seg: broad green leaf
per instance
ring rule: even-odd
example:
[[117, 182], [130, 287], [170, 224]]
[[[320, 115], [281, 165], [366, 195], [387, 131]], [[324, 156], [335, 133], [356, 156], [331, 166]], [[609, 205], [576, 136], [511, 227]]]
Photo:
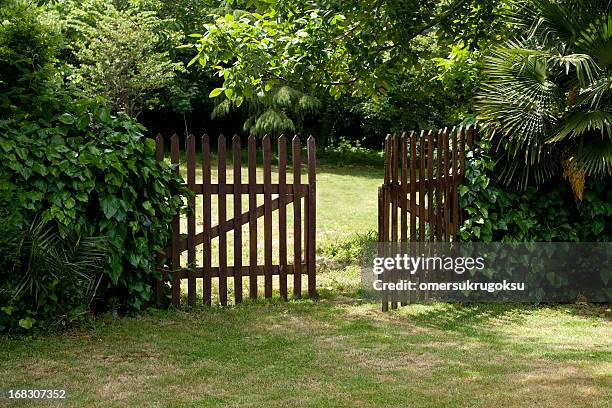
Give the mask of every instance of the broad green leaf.
[[223, 92], [223, 89], [221, 88], [216, 88], [212, 90], [209, 95], [210, 98], [213, 98], [219, 95]]

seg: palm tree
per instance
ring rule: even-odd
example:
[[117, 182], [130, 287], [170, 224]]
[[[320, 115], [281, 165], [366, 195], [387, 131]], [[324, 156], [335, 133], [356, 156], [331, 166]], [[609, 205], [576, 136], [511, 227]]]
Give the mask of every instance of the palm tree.
[[517, 0], [511, 18], [525, 30], [525, 35], [493, 50], [484, 63], [487, 80], [477, 96], [477, 106], [488, 135], [498, 142], [499, 151], [503, 153], [500, 178], [506, 183], [525, 188], [529, 184], [541, 185], [558, 175], [562, 175], [569, 180], [577, 199], [582, 198], [585, 177], [608, 177], [612, 174], [612, 20], [610, 0]]

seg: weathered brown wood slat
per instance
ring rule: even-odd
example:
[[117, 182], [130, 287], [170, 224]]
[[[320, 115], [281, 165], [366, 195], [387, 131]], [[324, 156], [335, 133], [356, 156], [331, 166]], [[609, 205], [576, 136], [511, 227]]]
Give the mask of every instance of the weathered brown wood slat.
[[[426, 150], [425, 139], [425, 135], [424, 131], [421, 131], [419, 139], [419, 193], [418, 200], [419, 212], [423, 214], [426, 210], [425, 201], [425, 186], [424, 181], [426, 177], [425, 170], [425, 158]], [[424, 243], [425, 239], [425, 222], [424, 217], [419, 217], [419, 241]]]
[[[450, 166], [450, 156], [449, 133], [446, 128], [443, 136], [444, 166], [444, 176], [443, 180], [444, 190], [444, 205], [443, 209], [444, 231], [444, 241], [448, 243], [451, 239], [450, 234], [450, 214], [451, 210], [450, 205], [451, 201]], [[456, 131], [453, 127], [452, 132]]]
[[[417, 223], [416, 219], [417, 199], [417, 182], [416, 173], [417, 151], [416, 147], [417, 139], [416, 132], [412, 131], [410, 135], [410, 183], [409, 187], [410, 193], [410, 241], [412, 242], [417, 241]], [[404, 208], [408, 208], [408, 204], [407, 206]]]
[[[426, 193], [427, 195], [427, 204], [429, 219], [429, 241], [434, 242], [434, 233], [436, 225], [435, 226], [434, 209], [433, 200], [434, 196], [434, 192], [431, 190]], [[428, 148], [427, 173], [429, 178], [434, 180], [433, 168], [434, 170], [434, 133], [429, 130], [427, 142]]]
[[[392, 238], [390, 221], [391, 217], [390, 206], [390, 188], [383, 188], [382, 192], [383, 194], [382, 200], [383, 212], [383, 222], [384, 240], [383, 242], [388, 243]], [[392, 155], [391, 136], [387, 135], [385, 142], [385, 160], [384, 164], [385, 168], [384, 177], [386, 187], [391, 186], [391, 171]], [[383, 311], [387, 311], [389, 307], [389, 301], [390, 299], [387, 292], [383, 292]], [[387, 272], [384, 272], [382, 278], [383, 282], [388, 281], [389, 277]], [[382, 256], [387, 256], [387, 244], [384, 244], [383, 249]]]
[[[382, 243], [382, 249], [379, 245], [379, 256], [385, 257], [385, 251], [386, 243], [388, 240], [388, 236], [386, 228], [387, 212], [386, 213], [387, 206], [385, 202], [385, 192], [383, 187], [379, 187], [378, 191], [379, 213], [379, 243]], [[385, 291], [383, 291], [382, 296], [382, 311], [388, 311], [388, 293]], [[385, 281], [386, 275], [384, 272], [381, 280]], [[386, 173], [386, 167], [387, 161], [385, 161], [385, 175]], [[387, 151], [385, 148], [385, 152]]]
[[[293, 294], [296, 298], [301, 298], [301, 279], [302, 237], [301, 233], [302, 228], [301, 221], [301, 198], [297, 198], [293, 200], [294, 214], [294, 262], [295, 268]], [[296, 134], [292, 141], [292, 157], [294, 186], [294, 192], [298, 189], [301, 184], [301, 147], [299, 138]]]
[[435, 211], [436, 215], [436, 226], [435, 230], [436, 238], [439, 241], [443, 240], [442, 221], [443, 213], [442, 208], [443, 210], [443, 166], [442, 162], [443, 154], [443, 140], [442, 133], [448, 131], [445, 129], [440, 131], [437, 140], [437, 144], [436, 148], [437, 152], [436, 165], [436, 179], [437, 181], [435, 189], [436, 205]]
[[463, 128], [462, 127], [459, 136], [459, 144], [458, 148], [459, 156], [459, 171], [460, 179], [462, 182], [464, 178], [465, 168], [465, 158], [466, 160], [465, 151], [465, 145], [466, 141], [465, 136], [465, 129]]
[[238, 215], [242, 214], [242, 200], [240, 188], [242, 175], [241, 168], [241, 143], [238, 135], [234, 135], [232, 142], [233, 164], [233, 178], [234, 182], [233, 207], [234, 255], [234, 267], [236, 272], [234, 275], [234, 281], [235, 303], [241, 303], [243, 299], [242, 282], [242, 223]]
[[[384, 220], [385, 242], [391, 241], [391, 233], [390, 224], [391, 220], [390, 213], [390, 188], [383, 188], [383, 196], [384, 211], [385, 215]], [[384, 164], [385, 168], [384, 179], [384, 185], [387, 186], [391, 185], [391, 164], [392, 156], [391, 140], [391, 136], [387, 135], [385, 142], [385, 160]]]
[[203, 135], [201, 148], [202, 152], [202, 168], [203, 190], [203, 229], [201, 242], [203, 246], [203, 303], [207, 305], [211, 305], [212, 299], [212, 274], [211, 270], [212, 264], [212, 256], [211, 220], [212, 211], [211, 196], [211, 170], [210, 141], [208, 135]]
[[308, 212], [307, 216], [308, 224], [308, 247], [306, 264], [308, 269], [308, 293], [310, 298], [317, 298], [316, 285], [316, 148], [314, 136], [310, 136], [307, 140], [308, 186], [308, 195], [307, 199], [308, 205]]
[[[171, 246], [172, 250], [171, 259], [171, 267], [173, 271], [181, 268], [180, 263], [180, 253], [178, 249], [180, 244], [180, 216], [177, 214], [172, 221], [172, 231]], [[177, 175], [180, 174], [179, 163], [179, 138], [177, 134], [174, 134], [171, 138], [171, 163], [176, 166], [175, 171]], [[180, 305], [180, 279], [173, 274], [172, 281], [172, 304], [176, 306]]]
[[[156, 300], [158, 305], [163, 305], [164, 301], [165, 282], [167, 278], [167, 273], [162, 267], [162, 278], [156, 282]], [[162, 135], [158, 134], [155, 139], [156, 145], [155, 157], [156, 161], [160, 162], [164, 160], [164, 139]], [[157, 265], [162, 266], [162, 263], [165, 257], [165, 253], [157, 254]]]
[[[264, 195], [264, 184], [258, 184], [252, 185], [249, 183], [243, 183], [237, 188], [233, 182], [224, 185], [225, 193], [228, 194], [234, 194], [234, 192], [239, 190], [240, 194], [249, 194], [252, 190], [257, 195]], [[297, 190], [298, 194], [307, 195], [308, 184], [302, 184]], [[197, 195], [204, 193], [202, 192], [203, 185], [196, 183], [192, 191]], [[279, 184], [271, 184], [270, 188], [271, 194], [279, 194]], [[219, 183], [214, 183], [210, 185], [212, 195], [213, 194], [218, 194], [219, 188]], [[288, 194], [293, 194], [294, 190], [293, 184], [290, 184], [286, 187]], [[188, 187], [185, 183], [184, 187]]]
[[[195, 203], [195, 195], [189, 195], [188, 200], [187, 231], [188, 235], [187, 239], [188, 243], [188, 267], [191, 272], [196, 267], [196, 247], [194, 241], [196, 224]], [[187, 183], [189, 188], [191, 189], [195, 183], [195, 138], [191, 133], [187, 138]], [[188, 305], [195, 305], [196, 295], [196, 279], [192, 272], [188, 275]]]
[[[398, 188], [391, 189], [391, 197], [392, 235], [392, 241], [397, 243], [398, 239], [398, 213], [397, 208]], [[391, 182], [394, 186], [398, 184], [398, 162], [399, 148], [398, 139], [396, 136], [392, 136], [392, 143], [391, 178]]]
[[[408, 208], [408, 166], [407, 162], [408, 158], [408, 135], [404, 132], [403, 132], [400, 139], [401, 147], [401, 174], [399, 194], [399, 202], [398, 211], [402, 208]], [[408, 233], [408, 223], [409, 213], [406, 211], [400, 211], [401, 216], [400, 239], [402, 244], [401, 248], [401, 252], [405, 253], [407, 249]], [[408, 300], [407, 296], [401, 296], [401, 305], [406, 305]]]
[[263, 161], [264, 193], [264, 261], [265, 269], [264, 286], [265, 298], [272, 298], [272, 275], [271, 271], [272, 259], [272, 220], [271, 197], [271, 145], [269, 136], [265, 135], [262, 141], [263, 149]]
[[[392, 246], [394, 253], [395, 251], [399, 236], [398, 231], [399, 231], [398, 206], [399, 191], [398, 186], [398, 178], [399, 162], [398, 158], [399, 154], [399, 145], [397, 136], [392, 136], [392, 141], [391, 178], [392, 176], [391, 183], [396, 187], [389, 191], [390, 195], [391, 212], [392, 220], [392, 228], [391, 232], [392, 236], [391, 240], [393, 242]], [[396, 296], [392, 296], [391, 301], [391, 308], [396, 310], [398, 306]], [[396, 272], [393, 272], [391, 277], [394, 281], [396, 277]]]
[[[257, 196], [253, 190], [249, 190], [249, 197], [249, 260], [251, 267], [249, 271], [249, 295], [251, 299], [256, 299], [258, 295], [258, 280], [256, 270], [256, 265], [258, 264], [257, 237]], [[256, 185], [256, 139], [252, 134], [248, 139], [248, 180], [250, 185]]]
[[227, 230], [225, 221], [227, 217], [226, 200], [226, 195], [224, 187], [226, 180], [226, 138], [221, 134], [218, 139], [218, 151], [217, 155], [218, 161], [218, 178], [220, 187], [218, 197], [219, 237], [219, 300], [222, 305], [227, 305]]
[[[403, 133], [401, 137], [401, 179], [400, 183], [401, 189], [401, 200], [405, 209], [407, 207], [408, 183], [408, 177], [407, 170], [408, 172], [407, 160], [408, 150], [407, 152], [408, 137], [406, 133]], [[407, 242], [408, 238], [408, 215], [405, 211], [401, 211], [401, 229], [400, 227], [401, 235], [401, 242]]]
[[459, 209], [458, 182], [458, 177], [457, 173], [458, 169], [458, 153], [457, 142], [458, 144], [457, 135], [458, 131], [456, 128], [452, 134], [452, 174], [451, 181], [452, 189], [451, 193], [452, 207], [452, 213], [450, 225], [452, 226], [451, 230], [452, 236], [458, 232], [457, 228]]
[[287, 203], [288, 187], [293, 187], [286, 184], [287, 150], [287, 143], [285, 135], [281, 135], [278, 140], [278, 183], [279, 193], [278, 200], [279, 238], [279, 288], [280, 294], [283, 299], [287, 299], [288, 295], [287, 290], [287, 232], [286, 207]]

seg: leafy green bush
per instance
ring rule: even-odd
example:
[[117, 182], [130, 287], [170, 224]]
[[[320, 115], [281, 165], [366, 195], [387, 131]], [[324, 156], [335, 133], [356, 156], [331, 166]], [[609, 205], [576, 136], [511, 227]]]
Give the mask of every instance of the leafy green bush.
[[375, 166], [382, 166], [384, 159], [383, 151], [376, 151], [363, 147], [359, 141], [349, 141], [341, 137], [338, 142], [326, 147], [322, 148], [318, 153], [319, 158], [336, 165], [346, 165], [355, 164]]
[[[58, 49], [55, 23], [47, 21], [51, 17], [31, 5], [17, 4], [14, 8], [1, 10], [0, 18], [7, 18], [0, 26], [0, 53], [7, 58], [0, 62], [0, 199], [0, 235], [4, 249], [0, 249], [2, 273], [25, 273], [19, 265], [20, 257], [13, 248], [20, 243], [35, 217], [54, 228], [60, 240], [64, 241], [75, 235], [81, 237], [105, 237], [108, 246], [100, 292], [106, 306], [111, 303], [125, 311], [140, 310], [152, 296], [152, 280], [160, 277], [156, 265], [156, 258], [168, 242], [170, 221], [181, 207], [181, 181], [169, 164], [154, 160], [155, 142], [142, 136], [143, 127], [125, 114], [111, 115], [107, 101], [84, 96], [65, 84], [63, 69], [52, 50]], [[0, 307], [7, 307], [7, 301], [16, 297], [9, 280], [0, 280]], [[53, 281], [50, 270], [49, 275], [39, 276], [37, 283]], [[45, 259], [39, 258], [40, 265], [32, 265], [41, 271], [45, 271]], [[22, 41], [28, 32], [27, 47], [22, 47]], [[52, 318], [52, 314], [41, 313], [40, 318]]]
[[110, 244], [110, 253], [105, 270], [111, 286], [120, 289], [117, 295], [125, 300], [130, 309], [140, 309], [151, 296], [150, 280], [155, 271], [155, 256], [162, 250], [168, 238], [170, 221], [181, 205], [181, 180], [176, 177], [168, 164], [156, 162], [154, 157], [155, 143], [150, 139], [143, 139], [141, 126], [125, 115], [111, 116], [107, 108], [89, 100], [56, 95], [52, 105], [33, 120], [24, 116], [0, 122], [0, 172], [8, 175], [12, 183], [18, 187], [14, 208], [24, 216], [39, 212], [44, 221], [56, 221], [61, 235], [73, 229], [88, 236], [100, 235], [107, 236]]
[[575, 202], [569, 185], [561, 182], [541, 189], [529, 188], [524, 191], [517, 191], [502, 187], [495, 182], [496, 167], [492, 156], [491, 145], [487, 140], [477, 141], [475, 148], [467, 152], [466, 177], [460, 189], [460, 206], [467, 215], [460, 229], [460, 238], [465, 241], [506, 242], [539, 241], [543, 242], [556, 241], [608, 241], [612, 236], [612, 184], [609, 179], [596, 179], [589, 183], [581, 201]]
[[[561, 182], [537, 190], [533, 187], [522, 191], [515, 191], [499, 185], [495, 178], [497, 167], [492, 157], [491, 147], [488, 141], [482, 139], [467, 153], [466, 178], [460, 189], [460, 206], [465, 212], [466, 216], [460, 228], [461, 241], [505, 242], [608, 242], [612, 236], [612, 184], [608, 178], [590, 181], [581, 201], [576, 202], [569, 185]], [[555, 254], [542, 253], [542, 258], [533, 259], [530, 265], [527, 285], [533, 300], [541, 299], [546, 295], [556, 295], [565, 300], [584, 296], [593, 301], [609, 301], [610, 295], [607, 285], [612, 278], [609, 271], [597, 272], [598, 268], [586, 266], [577, 269], [560, 267], [559, 271], [546, 269], [545, 265], [564, 264], [559, 262], [549, 262], [545, 256], [574, 256], [572, 252], [553, 251]], [[508, 267], [502, 274], [512, 277], [514, 272], [525, 268], [525, 261], [518, 252], [515, 259], [507, 259]], [[593, 250], [601, 256], [602, 248], [585, 246], [581, 251]], [[571, 259], [567, 264], [573, 264]]]

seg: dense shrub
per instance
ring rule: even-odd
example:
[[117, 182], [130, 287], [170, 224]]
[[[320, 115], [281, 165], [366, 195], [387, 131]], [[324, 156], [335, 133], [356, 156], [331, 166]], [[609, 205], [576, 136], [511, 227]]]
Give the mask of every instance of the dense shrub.
[[471, 241], [500, 241], [504, 242], [529, 241], [580, 241], [584, 242], [601, 241], [609, 241], [612, 236], [612, 182], [608, 179], [595, 179], [589, 183], [582, 200], [576, 202], [569, 186], [563, 180], [540, 189], [529, 188], [524, 191], [517, 191], [501, 186], [496, 180], [496, 169], [489, 142], [482, 140], [477, 143], [474, 149], [467, 153], [466, 178], [460, 189], [460, 206], [465, 210], [467, 217], [460, 229], [461, 239]]
[[[497, 168], [492, 158], [490, 144], [484, 140], [476, 143], [476, 147], [467, 153], [466, 178], [460, 189], [460, 206], [467, 214], [460, 229], [460, 239], [464, 241], [485, 242], [608, 242], [612, 236], [612, 184], [608, 178], [590, 181], [581, 201], [576, 202], [569, 185], [564, 181], [539, 189], [529, 188], [524, 191], [514, 191], [500, 185], [495, 176]], [[607, 286], [612, 279], [610, 269], [601, 271], [601, 265], [589, 265], [590, 260], [576, 268], [563, 265], [576, 265], [573, 253], [568, 246], [567, 250], [539, 251], [537, 257], [530, 257], [529, 275], [525, 276], [529, 294], [535, 301], [554, 298], [561, 300], [574, 299], [583, 296], [592, 301], [609, 301], [611, 294]], [[512, 278], [525, 269], [525, 262], [520, 249], [505, 262], [506, 267], [497, 278]], [[601, 246], [584, 245], [579, 248], [585, 261], [589, 259], [585, 251], [592, 251], [595, 255], [591, 262], [600, 262], [605, 248]]]
[[[3, 92], [0, 102], [0, 222], [2, 279], [0, 285], [0, 314], [11, 315], [27, 294], [15, 292], [14, 281], [5, 277], [25, 275], [34, 268], [41, 274], [45, 271], [45, 258], [39, 257], [40, 265], [22, 267], [21, 256], [14, 248], [25, 242], [35, 219], [39, 220], [57, 236], [58, 245], [72, 246], [74, 237], [104, 237], [107, 246], [100, 291], [104, 305], [111, 304], [126, 311], [141, 309], [152, 296], [152, 280], [159, 277], [155, 263], [156, 257], [167, 243], [170, 221], [181, 205], [181, 181], [167, 162], [158, 163], [154, 158], [155, 144], [153, 140], [143, 138], [143, 127], [125, 114], [111, 115], [106, 101], [84, 96], [64, 84], [62, 68], [54, 54], [46, 51], [57, 49], [54, 25], [45, 21], [49, 16], [29, 7], [20, 6], [2, 13], [12, 13], [0, 28], [0, 53], [7, 58], [0, 63], [0, 86]], [[67, 296], [50, 278], [52, 271], [49, 267], [47, 276], [40, 275], [36, 283], [47, 282], [47, 298]], [[57, 314], [45, 310], [41, 303], [29, 304], [29, 316], [38, 320], [55, 319]], [[21, 39], [28, 34], [27, 47], [21, 47]]]
[[154, 156], [155, 142], [150, 139], [142, 139], [142, 127], [125, 115], [111, 116], [105, 106], [86, 100], [76, 100], [65, 94], [63, 98], [54, 99], [55, 109], [46, 109], [34, 120], [19, 117], [0, 123], [0, 172], [8, 176], [16, 191], [13, 201], [14, 209], [24, 220], [39, 212], [44, 222], [55, 221], [61, 235], [73, 230], [86, 235], [102, 235], [109, 238], [110, 252], [105, 270], [110, 286], [120, 290], [116, 295], [132, 309], [139, 309], [151, 295], [150, 280], [155, 271], [155, 256], [166, 243], [170, 221], [180, 206], [180, 182], [168, 164], [156, 162]]

